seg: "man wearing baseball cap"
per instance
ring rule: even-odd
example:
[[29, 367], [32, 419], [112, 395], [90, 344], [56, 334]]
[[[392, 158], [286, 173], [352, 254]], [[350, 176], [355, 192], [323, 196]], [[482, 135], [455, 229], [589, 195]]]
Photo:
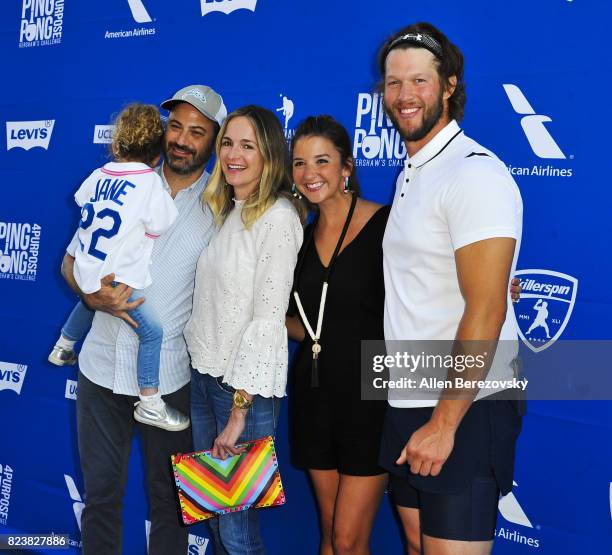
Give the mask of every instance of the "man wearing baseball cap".
[[[135, 422], [132, 415], [138, 392], [136, 380], [137, 337], [129, 327], [134, 324], [127, 311], [144, 301], [127, 302], [132, 290], [124, 284], [112, 287], [113, 275], [104, 277], [100, 291], [86, 296], [79, 290], [73, 277], [74, 258], [67, 252], [62, 263], [62, 273], [70, 286], [96, 314], [91, 330], [85, 341], [79, 357], [77, 414], [79, 449], [85, 488], [85, 504], [81, 524], [84, 555], [119, 555], [122, 551], [122, 520], [123, 498], [133, 431], [136, 426], [141, 434], [150, 512], [149, 555], [186, 554], [188, 545], [188, 530], [181, 526], [169, 460], [171, 453], [192, 451], [191, 429], [173, 432]], [[179, 215], [172, 227], [155, 241], [151, 270], [153, 284], [145, 290], [144, 296], [158, 314], [164, 330], [160, 359], [160, 391], [167, 403], [186, 414], [190, 412], [190, 364], [182, 331], [191, 314], [196, 264], [213, 231], [213, 217], [207, 206], [203, 206], [200, 199], [209, 177], [205, 167], [212, 153], [216, 136], [227, 112], [221, 96], [208, 86], [192, 85], [180, 90], [160, 105], [169, 112], [163, 143], [164, 162], [158, 171], [165, 187], [174, 200]]]

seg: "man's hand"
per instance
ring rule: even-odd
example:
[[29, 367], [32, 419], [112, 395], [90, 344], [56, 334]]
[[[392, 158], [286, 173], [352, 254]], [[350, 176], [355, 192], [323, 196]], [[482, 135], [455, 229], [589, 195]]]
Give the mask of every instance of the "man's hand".
[[225, 460], [229, 456], [238, 455], [244, 452], [245, 448], [237, 448], [236, 444], [241, 435], [244, 430], [247, 413], [249, 409], [243, 409], [233, 408], [230, 413], [229, 420], [221, 434], [215, 440], [213, 445], [212, 454], [214, 458]]
[[116, 275], [110, 274], [101, 279], [101, 289], [95, 293], [91, 294], [84, 294], [80, 289], [74, 278], [74, 257], [66, 253], [62, 261], [61, 272], [69, 287], [80, 297], [87, 307], [93, 310], [100, 310], [122, 319], [134, 328], [138, 327], [137, 323], [130, 317], [127, 311], [137, 308], [144, 302], [144, 298], [140, 298], [132, 302], [127, 302], [133, 290], [124, 284], [119, 284], [115, 287], [111, 286]]
[[454, 445], [455, 427], [445, 426], [432, 419], [413, 433], [397, 460], [396, 465], [409, 464], [411, 473], [423, 476], [437, 476], [451, 453]]
[[128, 303], [128, 300], [132, 293], [133, 289], [124, 284], [119, 283], [114, 288], [112, 284], [116, 275], [110, 274], [101, 279], [101, 289], [92, 294], [82, 294], [83, 301], [90, 309], [104, 311], [123, 320], [136, 329], [139, 325], [129, 316], [128, 311], [134, 309], [139, 306], [145, 301], [144, 297]]

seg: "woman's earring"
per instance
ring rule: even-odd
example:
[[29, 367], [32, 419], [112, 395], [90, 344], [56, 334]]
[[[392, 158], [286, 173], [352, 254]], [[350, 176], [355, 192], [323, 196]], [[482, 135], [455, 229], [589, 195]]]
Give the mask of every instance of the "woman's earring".
[[301, 200], [302, 196], [298, 190], [294, 182], [292, 185], [291, 192], [293, 197], [299, 200], [300, 198]]
[[347, 175], [344, 179], [344, 182], [343, 193], [347, 194], [351, 192], [350, 186], [349, 183], [349, 178]]

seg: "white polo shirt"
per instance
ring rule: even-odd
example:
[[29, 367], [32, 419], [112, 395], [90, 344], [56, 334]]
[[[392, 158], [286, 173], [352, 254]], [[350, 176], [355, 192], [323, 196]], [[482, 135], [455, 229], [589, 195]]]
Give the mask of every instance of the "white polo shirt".
[[[459, 288], [454, 251], [472, 243], [489, 238], [506, 237], [517, 239], [511, 273], [515, 271], [522, 231], [522, 202], [519, 189], [504, 165], [493, 153], [466, 136], [454, 119], [414, 156], [406, 158], [403, 171], [398, 178], [394, 199], [383, 241], [385, 292], [384, 328], [386, 340], [454, 340], [466, 304]], [[509, 379], [513, 378], [512, 361], [518, 350], [517, 331], [511, 301], [508, 294], [508, 309], [500, 336], [505, 348], [498, 350], [486, 379]], [[398, 398], [396, 392], [388, 401], [394, 407], [434, 406], [438, 402]], [[391, 378], [405, 376], [405, 371], [391, 370]], [[480, 391], [477, 399], [495, 392], [489, 389]]]

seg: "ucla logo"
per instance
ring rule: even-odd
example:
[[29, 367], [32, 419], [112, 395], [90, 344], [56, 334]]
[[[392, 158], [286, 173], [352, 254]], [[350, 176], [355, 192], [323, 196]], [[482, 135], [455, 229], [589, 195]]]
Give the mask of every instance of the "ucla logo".
[[78, 382], [74, 380], [67, 379], [65, 389], [65, 398], [72, 400], [77, 400], [78, 386]]
[[20, 395], [27, 371], [27, 365], [0, 361], [0, 390], [11, 390]]
[[514, 274], [519, 277], [522, 289], [520, 302], [515, 305], [515, 314], [520, 336], [525, 344], [534, 352], [539, 352], [551, 346], [561, 335], [566, 327], [574, 307], [578, 285], [578, 280], [570, 275], [550, 270], [536, 269], [519, 270]]
[[257, 0], [201, 0], [201, 12], [203, 16], [216, 11], [228, 14], [239, 9], [247, 9], [253, 12], [255, 12]]
[[93, 142], [95, 144], [108, 144], [112, 143], [112, 139], [115, 131], [115, 125], [95, 125], [94, 131]]

